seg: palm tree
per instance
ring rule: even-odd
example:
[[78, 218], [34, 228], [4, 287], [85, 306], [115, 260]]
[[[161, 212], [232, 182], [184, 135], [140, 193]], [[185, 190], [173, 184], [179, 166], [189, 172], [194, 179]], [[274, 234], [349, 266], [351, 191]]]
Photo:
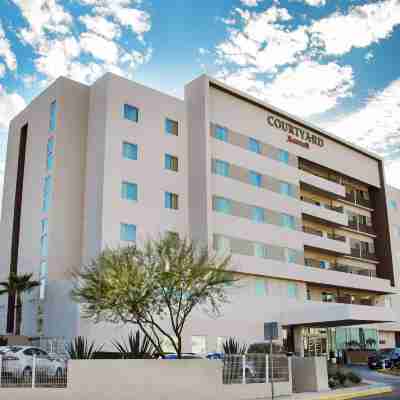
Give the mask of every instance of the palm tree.
[[7, 294], [15, 296], [16, 300], [16, 304], [14, 313], [15, 323], [14, 334], [19, 336], [21, 332], [22, 312], [22, 293], [31, 291], [35, 287], [39, 286], [41, 284], [37, 281], [32, 280], [33, 274], [28, 274], [18, 275], [15, 273], [11, 273], [9, 276], [7, 281], [0, 282], [0, 287], [3, 287], [0, 290], [0, 295]]

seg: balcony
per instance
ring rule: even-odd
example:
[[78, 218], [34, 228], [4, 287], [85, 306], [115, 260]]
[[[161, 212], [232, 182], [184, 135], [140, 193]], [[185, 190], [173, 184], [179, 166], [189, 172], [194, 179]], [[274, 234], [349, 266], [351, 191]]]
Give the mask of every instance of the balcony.
[[375, 254], [365, 250], [363, 250], [360, 248], [351, 248], [350, 255], [353, 257], [364, 259], [371, 261], [378, 261], [378, 260]]
[[300, 167], [300, 181], [308, 185], [324, 192], [328, 194], [332, 194], [336, 196], [345, 197], [345, 187], [332, 179], [329, 179], [328, 177], [320, 175], [303, 166], [304, 167]]
[[317, 231], [313, 229], [306, 229], [303, 236], [304, 245], [313, 248], [320, 249], [331, 252], [331, 253], [349, 255], [350, 253], [350, 243], [345, 238], [334, 235], [328, 235], [324, 232]]
[[374, 270], [367, 269], [336, 263], [329, 264], [328, 268], [323, 266], [327, 264], [325, 261], [314, 259], [309, 258], [305, 258], [305, 265], [308, 267], [320, 269], [324, 269], [336, 271], [346, 273], [359, 275], [366, 276], [372, 278], [376, 278], [376, 269]]
[[346, 192], [345, 197], [346, 201], [347, 201], [356, 205], [361, 205], [359, 206], [365, 207], [370, 209], [372, 208], [372, 204], [370, 200], [368, 199], [367, 199], [358, 193], [357, 194], [353, 191], [349, 191], [351, 192]]
[[375, 235], [375, 233], [374, 229], [372, 225], [363, 224], [354, 219], [349, 219], [348, 226], [351, 229], [364, 233], [371, 235]]
[[348, 216], [344, 212], [343, 207], [338, 207], [327, 204], [322, 204], [315, 201], [309, 198], [302, 196], [301, 199], [302, 200], [301, 207], [304, 214], [308, 215], [323, 221], [327, 221], [335, 225], [339, 225], [348, 226]]

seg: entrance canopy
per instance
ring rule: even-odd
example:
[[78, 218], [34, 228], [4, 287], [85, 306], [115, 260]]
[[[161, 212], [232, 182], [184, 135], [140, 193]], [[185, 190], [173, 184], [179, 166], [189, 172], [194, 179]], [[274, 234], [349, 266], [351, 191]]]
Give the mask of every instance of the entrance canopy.
[[280, 313], [279, 320], [283, 327], [295, 326], [327, 328], [331, 327], [381, 323], [390, 322], [394, 322], [398, 319], [391, 308], [348, 304], [307, 302], [294, 305]]

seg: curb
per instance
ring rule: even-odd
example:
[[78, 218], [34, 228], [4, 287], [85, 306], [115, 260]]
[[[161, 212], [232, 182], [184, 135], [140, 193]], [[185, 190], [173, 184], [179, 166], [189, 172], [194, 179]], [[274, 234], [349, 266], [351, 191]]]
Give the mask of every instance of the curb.
[[384, 386], [386, 387], [372, 388], [363, 390], [355, 391], [354, 392], [325, 394], [313, 397], [308, 400], [344, 400], [356, 398], [381, 394], [391, 393], [393, 389], [389, 386]]

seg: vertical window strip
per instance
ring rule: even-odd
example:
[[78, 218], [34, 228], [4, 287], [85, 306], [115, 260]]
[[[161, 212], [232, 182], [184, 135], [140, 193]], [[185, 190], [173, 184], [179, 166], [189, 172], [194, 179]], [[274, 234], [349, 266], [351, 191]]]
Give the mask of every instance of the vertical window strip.
[[129, 104], [124, 104], [123, 113], [124, 118], [133, 122], [138, 122], [139, 118], [139, 109], [136, 107]]
[[228, 162], [216, 159], [215, 161], [214, 159], [214, 172], [215, 174], [227, 177], [231, 176], [230, 175], [230, 166]]
[[217, 125], [216, 125], [214, 129], [214, 137], [219, 140], [226, 142], [228, 142], [228, 132], [227, 128]]
[[170, 135], [178, 136], [179, 132], [179, 126], [178, 122], [168, 118], [166, 118], [165, 121], [165, 132]]
[[56, 127], [57, 111], [57, 102], [54, 100], [50, 105], [50, 110], [49, 127], [49, 131], [51, 132], [55, 131]]
[[42, 210], [43, 212], [47, 212], [49, 210], [51, 201], [52, 189], [52, 177], [49, 175], [45, 177], [43, 192], [43, 199]]
[[123, 241], [132, 242], [136, 241], [136, 225], [131, 224], [121, 223], [120, 226], [120, 239]]
[[138, 197], [138, 191], [137, 184], [130, 182], [124, 182], [126, 181], [122, 182], [121, 195], [122, 199], [133, 201], [137, 201]]
[[178, 205], [179, 207], [178, 200], [178, 195], [174, 193], [169, 192], [165, 192], [165, 208], [170, 209], [178, 210]]

